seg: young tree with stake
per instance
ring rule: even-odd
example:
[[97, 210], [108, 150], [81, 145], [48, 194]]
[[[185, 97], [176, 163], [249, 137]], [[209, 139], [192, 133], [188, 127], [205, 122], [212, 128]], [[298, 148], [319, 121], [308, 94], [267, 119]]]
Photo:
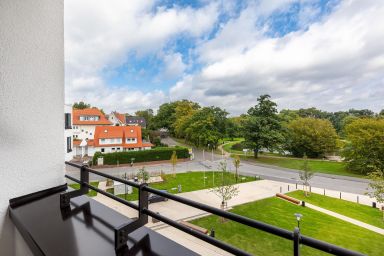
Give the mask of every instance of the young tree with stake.
[[314, 175], [314, 173], [310, 171], [310, 166], [309, 168], [308, 160], [306, 155], [304, 155], [304, 163], [302, 169], [304, 170], [300, 172], [299, 175], [300, 178], [303, 183], [304, 187], [303, 188], [305, 196], [308, 196], [308, 189], [310, 185], [309, 181]]

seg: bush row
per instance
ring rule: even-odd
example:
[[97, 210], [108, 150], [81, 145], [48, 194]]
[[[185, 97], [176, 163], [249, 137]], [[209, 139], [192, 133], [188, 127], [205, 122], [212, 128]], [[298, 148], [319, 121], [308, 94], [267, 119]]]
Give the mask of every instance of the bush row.
[[157, 148], [149, 150], [135, 151], [118, 152], [102, 154], [101, 152], [96, 152], [93, 157], [93, 164], [96, 165], [97, 163], [97, 158], [102, 157], [104, 158], [104, 165], [114, 165], [118, 163], [121, 164], [131, 163], [133, 157], [134, 159], [134, 163], [141, 162], [155, 161], [166, 160], [170, 160], [174, 150], [176, 152], [178, 159], [189, 158], [189, 149], [182, 147], [177, 147], [169, 148], [163, 147], [165, 148]]

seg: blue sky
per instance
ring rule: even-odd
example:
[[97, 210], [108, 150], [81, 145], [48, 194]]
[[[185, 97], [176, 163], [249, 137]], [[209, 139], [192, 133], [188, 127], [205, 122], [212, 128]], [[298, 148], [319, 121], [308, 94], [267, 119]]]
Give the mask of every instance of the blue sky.
[[[84, 100], [109, 111], [114, 110], [128, 112], [144, 108], [156, 108], [164, 102], [185, 98], [197, 101], [204, 105], [217, 105], [226, 109], [233, 114], [240, 114], [256, 103], [259, 94], [269, 93], [278, 103], [280, 108], [318, 107], [327, 110], [338, 110], [352, 108], [370, 108], [377, 110], [383, 107], [378, 96], [382, 95], [383, 72], [384, 62], [376, 56], [383, 54], [382, 47], [374, 42], [383, 36], [380, 25], [374, 28], [368, 24], [378, 24], [384, 6], [376, 1], [301, 0], [217, 1], [156, 1], [152, 0], [138, 1], [113, 0], [115, 1], [67, 0], [65, 6], [66, 90], [66, 102]], [[364, 85], [370, 90], [361, 90]], [[347, 65], [340, 65], [344, 60]]]

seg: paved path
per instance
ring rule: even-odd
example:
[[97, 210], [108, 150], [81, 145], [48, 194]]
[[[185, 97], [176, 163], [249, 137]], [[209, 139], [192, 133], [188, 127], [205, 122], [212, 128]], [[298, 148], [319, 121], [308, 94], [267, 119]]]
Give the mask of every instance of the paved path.
[[320, 207], [307, 203], [306, 202], [305, 206], [312, 209], [326, 214], [342, 220], [353, 224], [364, 228], [380, 234], [384, 235], [384, 229], [379, 228], [375, 226], [371, 225], [343, 215], [337, 213]]

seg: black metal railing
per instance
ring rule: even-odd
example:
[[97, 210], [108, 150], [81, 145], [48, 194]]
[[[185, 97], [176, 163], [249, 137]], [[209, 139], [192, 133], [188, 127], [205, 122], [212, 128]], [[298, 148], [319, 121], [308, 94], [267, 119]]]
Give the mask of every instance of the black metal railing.
[[[359, 256], [364, 254], [353, 251], [322, 241], [300, 234], [300, 230], [296, 228], [292, 231], [284, 229], [252, 219], [216, 208], [185, 198], [149, 187], [147, 184], [140, 184], [112, 176], [92, 169], [87, 166], [66, 162], [66, 164], [80, 169], [80, 180], [67, 175], [65, 177], [80, 184], [80, 189], [61, 194], [60, 206], [64, 208], [69, 206], [70, 198], [89, 193], [90, 189], [102, 194], [115, 200], [138, 211], [138, 219], [126, 225], [115, 229], [115, 248], [117, 252], [123, 248], [126, 244], [130, 233], [148, 223], [148, 216], [152, 217], [215, 246], [236, 255], [252, 255], [247, 252], [188, 227], [176, 221], [148, 209], [148, 192], [152, 193], [178, 202], [222, 217], [242, 224], [277, 236], [289, 240], [293, 241], [293, 255], [300, 255], [300, 244], [308, 246], [324, 252], [336, 255], [344, 255]], [[89, 184], [89, 173], [97, 175], [120, 182], [138, 189], [139, 200], [137, 205], [107, 192], [99, 189]]]

